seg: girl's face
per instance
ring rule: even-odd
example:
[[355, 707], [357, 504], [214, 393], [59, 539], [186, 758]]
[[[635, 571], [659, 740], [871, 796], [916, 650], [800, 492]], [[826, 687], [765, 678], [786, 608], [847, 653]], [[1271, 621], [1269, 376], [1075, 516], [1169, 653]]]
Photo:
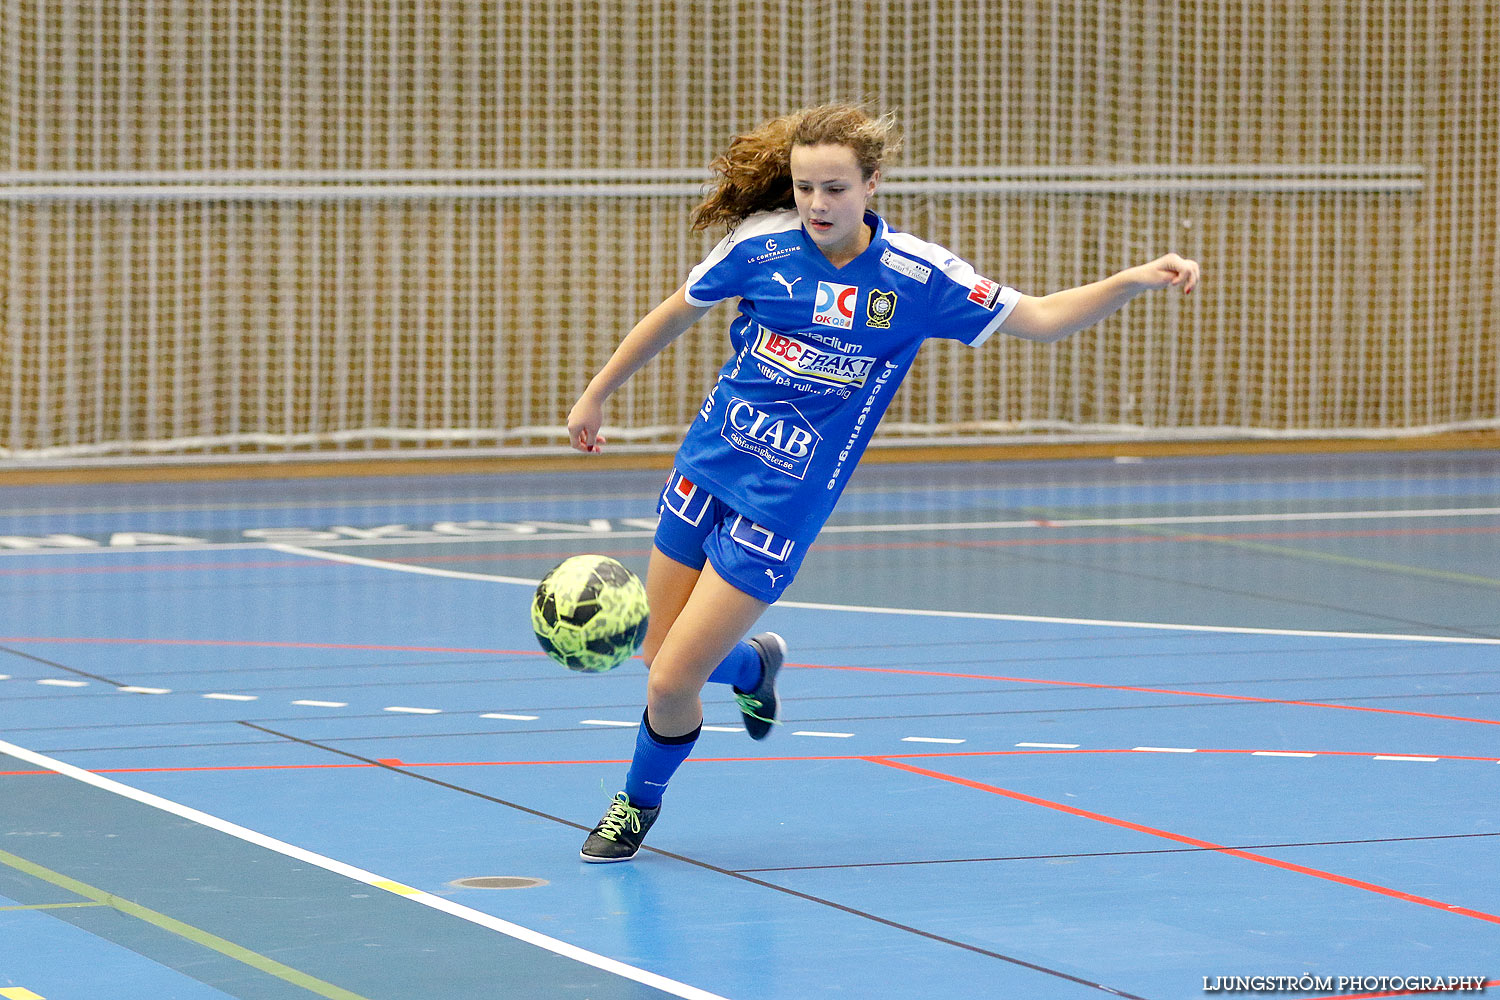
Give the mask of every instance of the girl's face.
[[790, 166], [796, 204], [802, 223], [824, 255], [837, 265], [848, 263], [868, 246], [871, 233], [863, 221], [866, 207], [876, 188], [879, 177], [878, 169], [865, 180], [852, 148], [827, 142], [826, 144], [793, 146], [790, 155]]

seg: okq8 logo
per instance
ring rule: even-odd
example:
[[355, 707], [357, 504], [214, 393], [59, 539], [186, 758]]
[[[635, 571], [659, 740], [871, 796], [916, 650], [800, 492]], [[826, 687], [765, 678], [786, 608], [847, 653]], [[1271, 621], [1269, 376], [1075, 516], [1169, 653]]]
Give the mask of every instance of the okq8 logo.
[[849, 286], [823, 281], [819, 281], [812, 321], [816, 324], [844, 329], [851, 329], [854, 321], [854, 307], [859, 295], [858, 286]]

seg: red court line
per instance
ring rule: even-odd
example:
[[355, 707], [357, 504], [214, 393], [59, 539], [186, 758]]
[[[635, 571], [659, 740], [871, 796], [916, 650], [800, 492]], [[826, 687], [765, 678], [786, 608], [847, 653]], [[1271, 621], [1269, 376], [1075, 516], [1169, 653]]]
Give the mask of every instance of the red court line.
[[799, 667], [810, 669], [909, 675], [1067, 687], [1165, 695], [1305, 707], [1326, 708], [1369, 713], [1399, 715], [1449, 721], [1458, 721], [1494, 725], [1500, 725], [1500, 720], [1465, 717], [1415, 711], [1297, 700], [1267, 698], [1219, 693], [1046, 679], [918, 670], [899, 668], [838, 665], [794, 664]]
[[[1083, 546], [1122, 544], [1198, 543], [1203, 542], [1295, 540], [1489, 534], [1500, 533], [1500, 526], [1425, 529], [1374, 529], [1362, 531], [1337, 531], [1333, 530], [1225, 533], [1192, 532], [1163, 535], [1134, 534], [1074, 538], [962, 539], [942, 538], [905, 542], [838, 543], [818, 542], [818, 550], [855, 551], [899, 550], [904, 549]], [[1037, 525], [1059, 531], [1086, 527], [1039, 521]]]
[[[1037, 678], [1016, 677], [885, 667], [865, 667], [846, 665], [787, 663], [790, 668], [875, 673], [1101, 690], [1253, 703], [1319, 708], [1491, 725], [1500, 725], [1500, 720], [1384, 708], [1173, 689], [1166, 689]], [[91, 644], [231, 647], [419, 652], [477, 655], [544, 656], [539, 650], [528, 650], [392, 645], [192, 639], [17, 636], [0, 636], [0, 643]]]
[[1429, 907], [1444, 912], [1493, 923], [1500, 924], [1500, 915], [1493, 914], [1447, 903], [1395, 889], [1259, 854], [1140, 824], [981, 782], [919, 767], [888, 758], [868, 757], [869, 762], [1012, 799], [1020, 802], [1111, 825], [1178, 843], [1209, 850], [1245, 860], [1399, 900]]
[[[818, 549], [833, 551], [867, 551], [950, 548], [1086, 546], [1126, 544], [1191, 543], [1209, 541], [1379, 538], [1398, 537], [1500, 534], [1500, 525], [1407, 529], [1325, 530], [1223, 533], [1190, 532], [1165, 535], [1130, 534], [1079, 538], [1030, 538], [963, 540], [942, 537], [916, 541], [855, 543], [819, 542]], [[180, 564], [151, 564], [126, 567], [76, 567], [0, 569], [0, 576], [55, 575], [267, 568], [306, 568], [318, 564], [315, 560]], [[415, 565], [443, 563], [478, 563], [559, 558], [576, 553], [564, 550], [511, 553], [463, 553], [416, 557], [384, 556], [385, 561]], [[1062, 524], [1037, 518], [1036, 526], [1056, 531], [1092, 527]], [[615, 549], [616, 555], [643, 556], [650, 553], [650, 548]], [[611, 535], [599, 535], [596, 541], [610, 541]], [[68, 549], [57, 549], [56, 554], [68, 554]], [[128, 547], [108, 550], [128, 552]]]

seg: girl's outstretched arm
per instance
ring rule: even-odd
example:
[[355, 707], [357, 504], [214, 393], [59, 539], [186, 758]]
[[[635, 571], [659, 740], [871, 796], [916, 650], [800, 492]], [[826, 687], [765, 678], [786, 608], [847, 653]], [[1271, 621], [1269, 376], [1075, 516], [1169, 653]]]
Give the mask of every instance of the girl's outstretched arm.
[[567, 423], [571, 447], [584, 452], [599, 452], [605, 439], [598, 434], [603, 421], [603, 405], [606, 399], [634, 374], [692, 325], [707, 309], [691, 305], [686, 299], [684, 285], [639, 321], [621, 342], [603, 368], [596, 374], [570, 412]]
[[1100, 281], [1039, 297], [1023, 296], [1000, 327], [1002, 332], [1025, 339], [1046, 342], [1060, 340], [1111, 315], [1141, 292], [1176, 286], [1185, 294], [1191, 292], [1198, 282], [1199, 266], [1197, 262], [1169, 253], [1149, 263], [1126, 269]]

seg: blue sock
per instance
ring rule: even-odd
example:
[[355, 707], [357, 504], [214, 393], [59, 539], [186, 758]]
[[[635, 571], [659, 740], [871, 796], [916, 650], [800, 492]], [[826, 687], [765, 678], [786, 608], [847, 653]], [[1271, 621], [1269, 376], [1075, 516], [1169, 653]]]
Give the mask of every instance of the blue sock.
[[701, 731], [701, 725], [688, 734], [677, 737], [663, 737], [651, 728], [647, 714], [643, 713], [632, 763], [627, 774], [624, 789], [634, 807], [653, 808], [660, 805], [668, 782], [677, 769], [690, 754]]
[[755, 648], [745, 641], [740, 641], [708, 678], [708, 682], [729, 684], [744, 692], [754, 691], [759, 685], [762, 675], [762, 666], [760, 657]]

